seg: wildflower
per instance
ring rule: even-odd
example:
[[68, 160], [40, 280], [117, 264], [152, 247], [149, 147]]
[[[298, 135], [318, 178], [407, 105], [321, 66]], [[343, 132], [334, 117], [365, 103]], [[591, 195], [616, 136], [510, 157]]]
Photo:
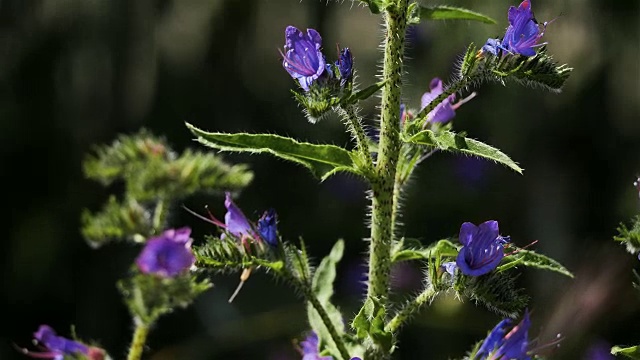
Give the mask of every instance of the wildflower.
[[530, 325], [529, 313], [526, 310], [522, 321], [516, 325], [512, 326], [513, 320], [507, 318], [498, 323], [491, 331], [483, 342], [474, 359], [477, 360], [530, 360], [529, 351], [530, 343], [528, 339], [528, 332]]
[[305, 91], [309, 91], [309, 87], [326, 71], [326, 63], [325, 58], [321, 51], [321, 47], [322, 39], [319, 33], [313, 29], [307, 29], [306, 35], [294, 26], [288, 26], [285, 31], [285, 53], [280, 52], [283, 57], [283, 66], [293, 78], [298, 80], [300, 85]]
[[534, 47], [539, 46], [536, 42], [543, 36], [547, 23], [544, 24], [542, 30], [535, 19], [531, 8], [531, 4], [530, 0], [524, 0], [518, 8], [511, 6], [508, 12], [508, 19], [510, 24], [506, 31], [502, 41], [502, 45], [507, 51], [517, 53], [526, 56], [534, 56], [535, 52]]
[[333, 360], [332, 356], [320, 356], [319, 351], [319, 339], [317, 334], [313, 331], [311, 331], [304, 341], [301, 342], [301, 352], [303, 356], [302, 360]]
[[451, 276], [455, 276], [455, 272], [458, 266], [457, 266], [456, 262], [445, 262], [440, 265], [441, 269], [445, 272], [451, 275]]
[[148, 240], [144, 248], [136, 260], [136, 264], [142, 273], [157, 275], [163, 277], [174, 277], [189, 270], [195, 263], [195, 257], [191, 249], [190, 228], [185, 227], [180, 229], [171, 229], [166, 231], [161, 235]]
[[[432, 110], [427, 115], [427, 123], [445, 123], [452, 119], [455, 115], [455, 110], [475, 96], [474, 92], [468, 97], [457, 102], [459, 103], [452, 104], [456, 99], [456, 95], [452, 94], [441, 102]], [[431, 80], [430, 85], [430, 90], [422, 95], [421, 102], [421, 109], [425, 108], [440, 95], [443, 93], [443, 84], [441, 79], [436, 77]]]
[[530, 0], [523, 0], [517, 8], [515, 6], [511, 6], [508, 11], [508, 15], [509, 25], [502, 40], [496, 39], [488, 39], [482, 49], [483, 52], [488, 52], [494, 55], [498, 55], [498, 50], [505, 50], [507, 53], [518, 54], [529, 57], [534, 56], [536, 53], [534, 48], [544, 44], [538, 44], [539, 39], [544, 35], [548, 22], [543, 23], [542, 25], [538, 23], [533, 14]]
[[34, 352], [24, 349], [20, 349], [24, 354], [34, 358], [62, 360], [67, 356], [75, 356], [79, 355], [90, 356], [90, 347], [87, 346], [79, 342], [56, 335], [55, 331], [47, 325], [41, 325], [38, 330], [34, 333], [34, 342], [42, 347], [42, 351], [38, 352]]
[[344, 48], [339, 53], [339, 58], [335, 64], [339, 71], [340, 77], [340, 86], [344, 86], [351, 78], [353, 73], [353, 62], [352, 55], [349, 48]]
[[460, 230], [459, 241], [464, 245], [457, 256], [456, 263], [463, 274], [471, 276], [479, 276], [490, 272], [496, 268], [504, 256], [504, 250], [503, 245], [509, 241], [509, 237], [503, 237], [499, 235], [498, 221], [489, 220], [477, 226], [468, 222], [463, 223]]

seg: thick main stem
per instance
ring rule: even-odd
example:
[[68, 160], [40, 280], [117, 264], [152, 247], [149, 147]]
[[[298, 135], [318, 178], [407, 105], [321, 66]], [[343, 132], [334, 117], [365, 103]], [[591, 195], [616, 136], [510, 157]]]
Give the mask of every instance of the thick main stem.
[[127, 359], [130, 360], [140, 360], [144, 351], [144, 347], [149, 330], [149, 326], [141, 321], [136, 321], [136, 326], [131, 345], [130, 346]]
[[382, 103], [379, 150], [375, 178], [372, 182], [372, 202], [371, 235], [369, 266], [369, 280], [368, 297], [377, 299], [386, 309], [390, 268], [390, 253], [392, 238], [392, 220], [395, 204], [393, 203], [396, 171], [401, 145], [400, 138], [400, 98], [401, 94], [403, 58], [408, 0], [399, 0], [397, 4], [389, 6], [385, 13], [386, 29], [384, 48], [383, 78], [386, 82], [382, 90]]

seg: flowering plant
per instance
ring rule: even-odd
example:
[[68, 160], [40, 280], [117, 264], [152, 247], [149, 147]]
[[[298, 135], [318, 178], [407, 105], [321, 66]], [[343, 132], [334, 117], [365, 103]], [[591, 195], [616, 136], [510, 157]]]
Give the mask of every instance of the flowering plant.
[[[550, 22], [539, 23], [534, 16], [531, 1], [525, 0], [508, 8], [503, 37], [478, 40], [483, 46], [469, 45], [462, 55], [448, 84], [435, 74], [420, 99], [420, 109], [412, 109], [402, 102], [404, 51], [408, 27], [423, 21], [464, 20], [495, 23], [494, 19], [470, 10], [442, 5], [429, 7], [407, 0], [359, 0], [384, 21], [382, 72], [379, 80], [361, 88], [356, 76], [357, 56], [350, 47], [339, 47], [335, 58], [326, 55], [321, 33], [312, 28], [284, 27], [284, 44], [280, 52], [284, 72], [292, 78], [293, 96], [310, 122], [328, 121], [337, 113], [353, 141], [349, 147], [312, 143], [270, 133], [227, 133], [203, 130], [191, 124], [185, 124], [199, 143], [218, 152], [265, 153], [303, 166], [322, 182], [339, 173], [347, 173], [362, 180], [368, 188], [371, 200], [367, 258], [366, 293], [353, 317], [333, 303], [334, 284], [347, 241], [337, 240], [328, 255], [317, 263], [309, 256], [303, 240], [278, 231], [278, 214], [271, 208], [257, 216], [243, 210], [233, 199], [254, 177], [244, 165], [229, 165], [215, 154], [190, 151], [178, 154], [163, 140], [144, 131], [134, 136], [124, 136], [110, 146], [101, 147], [84, 162], [86, 175], [107, 185], [118, 179], [125, 183], [125, 196], [111, 198], [100, 212], [84, 212], [82, 232], [88, 242], [95, 248], [119, 239], [141, 246], [126, 278], [117, 283], [136, 326], [127, 359], [138, 360], [144, 354], [147, 337], [162, 315], [191, 304], [198, 296], [212, 287], [208, 274], [239, 272], [241, 286], [253, 273], [263, 271], [292, 287], [306, 305], [309, 328], [299, 346], [301, 359], [370, 360], [391, 358], [400, 347], [400, 329], [437, 297], [448, 293], [484, 306], [504, 318], [467, 353], [466, 359], [539, 359], [544, 351], [553, 347], [537, 347], [529, 337], [532, 316], [527, 308], [529, 298], [516, 281], [520, 267], [531, 267], [573, 278], [572, 273], [556, 261], [529, 248], [522, 240], [501, 234], [497, 220], [461, 223], [458, 237], [442, 239], [425, 244], [412, 240], [399, 224], [403, 195], [417, 168], [437, 152], [488, 160], [521, 174], [522, 167], [499, 149], [469, 136], [454, 123], [462, 105], [478, 95], [467, 91], [489, 81], [505, 84], [513, 82], [559, 93], [573, 69], [555, 62], [541, 41]], [[184, 209], [188, 213], [215, 226], [214, 235], [202, 236], [168, 216], [181, 198], [207, 192], [224, 196], [225, 217]], [[98, 347], [57, 336], [52, 329], [43, 325], [34, 336], [43, 347], [43, 352], [23, 351], [29, 356], [43, 358], [103, 358], [108, 355]], [[405, 301], [394, 299], [390, 291], [392, 267], [408, 261], [419, 262], [424, 270], [420, 292]], [[380, 93], [380, 116], [371, 130], [360, 114], [360, 102]], [[634, 245], [637, 238], [625, 229], [627, 242]], [[230, 301], [240, 293], [240, 285]]]

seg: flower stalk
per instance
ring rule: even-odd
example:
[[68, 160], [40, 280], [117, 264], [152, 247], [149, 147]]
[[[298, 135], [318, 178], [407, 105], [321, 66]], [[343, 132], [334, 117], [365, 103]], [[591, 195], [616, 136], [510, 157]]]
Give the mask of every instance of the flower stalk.
[[149, 325], [138, 319], [136, 321], [136, 326], [132, 341], [129, 350], [127, 360], [140, 360], [144, 351], [144, 347], [149, 330]]
[[351, 104], [347, 104], [345, 105], [341, 105], [337, 110], [356, 142], [357, 149], [365, 163], [366, 170], [369, 171], [373, 169], [373, 163], [368, 142], [369, 141], [364, 131], [360, 117], [357, 112], [357, 108]]
[[385, 327], [385, 330], [389, 332], [394, 333], [414, 315], [421, 310], [422, 307], [433, 300], [438, 293], [432, 285], [428, 285], [426, 289], [421, 293], [412, 301], [408, 302], [389, 322]]

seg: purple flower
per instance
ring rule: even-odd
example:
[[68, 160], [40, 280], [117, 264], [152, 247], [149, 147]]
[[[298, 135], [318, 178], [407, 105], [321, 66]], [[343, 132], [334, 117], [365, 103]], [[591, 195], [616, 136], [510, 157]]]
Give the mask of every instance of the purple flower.
[[277, 246], [278, 239], [277, 236], [277, 215], [274, 209], [270, 209], [266, 211], [258, 221], [258, 231], [262, 239], [266, 242], [271, 246]]
[[548, 22], [541, 25], [537, 22], [532, 12], [530, 0], [525, 0], [520, 3], [519, 7], [511, 6], [508, 11], [508, 17], [509, 25], [502, 40], [496, 39], [488, 39], [482, 49], [483, 52], [488, 52], [494, 55], [498, 55], [498, 50], [503, 50], [509, 53], [515, 53], [530, 57], [535, 55], [536, 53], [534, 48], [544, 44], [538, 44], [538, 40], [543, 36]]
[[37, 331], [33, 335], [36, 343], [42, 347], [42, 351], [38, 352], [32, 352], [25, 349], [21, 349], [24, 354], [34, 358], [63, 360], [66, 355], [71, 356], [82, 354], [86, 356], [90, 356], [90, 348], [84, 344], [58, 336], [52, 328], [47, 325], [41, 325]]
[[305, 91], [309, 91], [309, 87], [322, 75], [326, 68], [326, 64], [324, 56], [321, 51], [322, 39], [319, 33], [313, 29], [307, 29], [306, 35], [294, 26], [288, 26], [285, 31], [285, 53], [280, 52], [283, 57], [283, 66], [293, 78], [298, 80], [300, 85]]
[[512, 326], [513, 320], [509, 319], [505, 319], [500, 322], [492, 329], [476, 354], [475, 360], [527, 360], [531, 359], [528, 353], [530, 344], [528, 338], [528, 332], [530, 325], [529, 313], [526, 310], [522, 321], [516, 325]]
[[542, 30], [535, 19], [531, 8], [531, 4], [530, 0], [525, 0], [517, 7], [511, 6], [508, 11], [508, 19], [510, 24], [506, 31], [502, 41], [502, 45], [507, 51], [517, 53], [526, 56], [534, 56], [535, 52], [534, 47], [538, 46], [537, 42], [543, 36], [545, 24]]
[[195, 257], [191, 249], [190, 228], [185, 227], [177, 230], [171, 229], [166, 231], [160, 236], [149, 239], [146, 243], [142, 251], [136, 260], [136, 264], [141, 272], [147, 274], [152, 274], [164, 277], [174, 277], [189, 270], [195, 263]]
[[464, 245], [458, 254], [456, 263], [463, 274], [471, 276], [479, 276], [490, 272], [496, 268], [504, 256], [504, 250], [503, 245], [509, 241], [509, 237], [503, 237], [499, 235], [498, 221], [491, 220], [483, 223], [478, 226], [468, 222], [463, 223], [460, 230], [459, 241]]
[[[475, 93], [473, 93], [469, 96], [452, 105], [452, 102], [456, 100], [456, 95], [452, 94], [440, 103], [431, 111], [427, 115], [427, 123], [441, 123], [443, 124], [455, 117], [455, 110], [468, 101], [475, 97]], [[436, 77], [431, 80], [430, 85], [430, 90], [422, 95], [421, 102], [421, 109], [425, 108], [434, 100], [443, 93], [443, 84], [441, 79]]]
[[[223, 229], [229, 234], [239, 239], [243, 242], [247, 239], [253, 239], [257, 241], [263, 241], [272, 246], [277, 246], [277, 215], [275, 210], [271, 209], [265, 212], [258, 222], [257, 226], [250, 222], [239, 207], [232, 201], [231, 193], [225, 192], [225, 205], [227, 210], [224, 223], [219, 220], [209, 213], [209, 218], [204, 217], [190, 210], [185, 208], [189, 212], [199, 218]], [[225, 234], [222, 234], [221, 238], [225, 238]]]
[[455, 262], [445, 262], [440, 265], [441, 269], [452, 276], [455, 276], [455, 272], [458, 266], [457, 265]]
[[349, 48], [345, 48], [340, 51], [338, 62], [336, 60], [336, 67], [338, 68], [340, 75], [340, 85], [343, 86], [351, 79], [353, 72], [353, 62], [352, 55]]
[[302, 360], [333, 360], [332, 356], [320, 356], [319, 351], [319, 340], [317, 334], [313, 331], [311, 331], [304, 341], [301, 342], [301, 351], [303, 356]]

